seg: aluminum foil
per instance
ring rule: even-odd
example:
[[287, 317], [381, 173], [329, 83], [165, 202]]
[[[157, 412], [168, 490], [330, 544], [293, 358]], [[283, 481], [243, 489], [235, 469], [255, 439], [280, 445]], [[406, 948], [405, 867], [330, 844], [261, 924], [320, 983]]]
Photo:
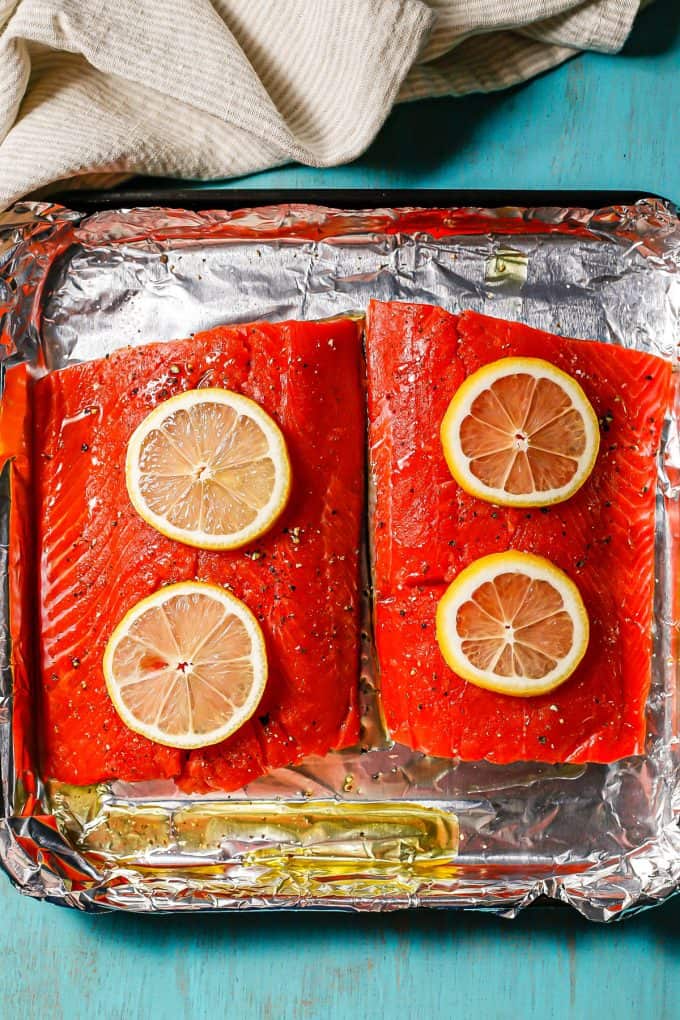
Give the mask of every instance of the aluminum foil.
[[[12, 461], [6, 459], [0, 475], [0, 860], [16, 886], [30, 895], [87, 910], [118, 908], [140, 911], [314, 907], [377, 910], [420, 905], [485, 909], [511, 916], [542, 895], [571, 904], [589, 918], [607, 921], [670, 896], [680, 886], [680, 783], [677, 730], [680, 437], [677, 408], [668, 416], [659, 463], [655, 647], [646, 754], [607, 766], [494, 765], [433, 759], [389, 743], [381, 729], [370, 636], [365, 638], [361, 683], [364, 723], [361, 747], [278, 771], [225, 798], [182, 796], [172, 783], [112, 784], [89, 788], [66, 787], [41, 776], [24, 720], [32, 695], [16, 685], [10, 634]], [[298, 205], [226, 212], [150, 209], [104, 212], [87, 217], [54, 205], [22, 204], [0, 218], [0, 334], [5, 364], [28, 360], [49, 371], [129, 345], [180, 337], [217, 324], [261, 319], [320, 318], [363, 310], [371, 297], [436, 303], [452, 311], [469, 308], [568, 335], [635, 347], [677, 362], [680, 312], [680, 224], [671, 208], [655, 199], [631, 206], [594, 210], [547, 208], [341, 211]]]

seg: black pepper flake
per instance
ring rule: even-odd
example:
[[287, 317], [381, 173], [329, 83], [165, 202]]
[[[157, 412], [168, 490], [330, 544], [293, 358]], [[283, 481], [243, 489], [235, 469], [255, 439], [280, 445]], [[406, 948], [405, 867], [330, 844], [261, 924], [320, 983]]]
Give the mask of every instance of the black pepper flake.
[[604, 507], [606, 508], [610, 508], [612, 504], [611, 505], [611, 501], [607, 500], [604, 503]]
[[269, 713], [266, 713], [258, 717], [260, 724], [265, 727], [268, 726], [270, 719]]
[[528, 512], [524, 515], [526, 519], [532, 519], [532, 514], [529, 512]]
[[490, 516], [491, 516], [492, 519], [497, 519], [498, 517], [498, 512], [496, 511], [492, 511]]
[[547, 737], [544, 735], [542, 735], [538, 737], [538, 742], [544, 746], [547, 742]]
[[601, 540], [603, 544], [610, 544], [612, 540], [612, 536], [610, 535], [605, 537]]
[[449, 540], [448, 545], [451, 547], [455, 547], [456, 545], [456, 541], [454, 540]]
[[584, 566], [585, 566], [586, 561], [585, 559], [581, 559], [577, 561], [575, 565], [578, 570]]
[[400, 617], [405, 617], [406, 615], [406, 610], [402, 608], [402, 609], [399, 610], [399, 613]]
[[548, 507], [541, 507], [539, 512], [545, 515], [546, 515], [550, 512], [550, 508]]
[[612, 423], [614, 419], [614, 417], [611, 411], [607, 411], [600, 420], [600, 424], [602, 429], [605, 433], [609, 432]]
[[427, 622], [422, 622], [421, 625], [421, 629], [426, 630], [428, 625]]
[[86, 453], [89, 449], [89, 444], [85, 442], [81, 444], [81, 451]]
[[647, 381], [651, 381], [653, 378], [654, 377], [650, 374], [648, 374], [644, 377]]

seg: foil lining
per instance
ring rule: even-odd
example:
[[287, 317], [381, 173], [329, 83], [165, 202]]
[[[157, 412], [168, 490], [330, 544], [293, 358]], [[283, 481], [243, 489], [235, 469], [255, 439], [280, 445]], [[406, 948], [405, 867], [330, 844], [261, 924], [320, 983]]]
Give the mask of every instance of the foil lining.
[[[139, 911], [281, 908], [387, 909], [420, 905], [484, 909], [511, 916], [540, 896], [567, 902], [591, 919], [608, 921], [671, 896], [680, 884], [680, 787], [676, 695], [678, 681], [680, 497], [679, 402], [666, 423], [659, 465], [655, 647], [646, 754], [607, 766], [494, 765], [433, 759], [388, 742], [381, 728], [369, 637], [365, 639], [361, 684], [364, 723], [361, 747], [280, 770], [225, 798], [182, 796], [172, 783], [112, 784], [89, 788], [67, 787], [42, 778], [25, 721], [31, 695], [17, 682], [12, 645], [12, 570], [18, 569], [10, 545], [14, 461], [4, 450], [0, 491], [0, 861], [17, 887], [32, 896], [90, 911], [118, 908]], [[46, 204], [21, 204], [0, 218], [0, 338], [3, 366], [26, 360], [47, 371], [106, 354], [118, 347], [180, 337], [220, 323], [289, 318], [315, 319], [364, 310], [370, 298], [432, 302], [453, 311], [470, 308], [570, 336], [594, 338], [654, 353], [677, 363], [680, 313], [680, 225], [672, 209], [656, 199], [599, 210], [544, 208], [340, 211], [304, 206], [278, 206], [233, 212], [142, 209], [84, 215]]]

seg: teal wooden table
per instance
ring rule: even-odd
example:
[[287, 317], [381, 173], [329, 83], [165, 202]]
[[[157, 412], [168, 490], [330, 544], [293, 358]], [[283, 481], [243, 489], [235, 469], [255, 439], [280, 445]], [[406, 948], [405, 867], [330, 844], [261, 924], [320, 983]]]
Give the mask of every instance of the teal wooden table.
[[[226, 1018], [233, 1020], [342, 1020], [366, 1016], [432, 1020], [469, 1016], [490, 1020], [593, 1020], [610, 1015], [619, 1019], [671, 1020], [680, 1017], [680, 898], [614, 927], [590, 926], [569, 912], [529, 912], [515, 922], [462, 914], [217, 916], [196, 918], [91, 917], [23, 899], [3, 879], [0, 885], [1, 940], [0, 1009], [1, 1020], [32, 1020], [44, 1014], [59, 1020], [108, 1020]], [[289, 168], [248, 179], [246, 186], [330, 187], [413, 186], [487, 188], [629, 188], [661, 193], [680, 203], [680, 8], [675, 0], [666, 0], [645, 11], [622, 57], [582, 57], [549, 75], [499, 96], [425, 102], [397, 109], [368, 153], [351, 166], [331, 171]]]

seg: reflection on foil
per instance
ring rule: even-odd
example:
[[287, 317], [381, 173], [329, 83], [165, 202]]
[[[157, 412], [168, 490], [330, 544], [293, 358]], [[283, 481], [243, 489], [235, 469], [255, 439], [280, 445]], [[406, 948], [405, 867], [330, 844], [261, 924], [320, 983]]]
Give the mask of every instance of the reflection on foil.
[[[367, 604], [360, 687], [363, 713], [362, 747], [274, 772], [234, 795], [187, 798], [168, 782], [73, 788], [13, 772], [20, 732], [11, 663], [0, 670], [0, 859], [16, 885], [29, 894], [83, 909], [174, 910], [329, 907], [375, 910], [409, 905], [466, 906], [513, 914], [542, 894], [571, 904], [592, 919], [614, 918], [666, 897], [680, 884], [679, 785], [675, 700], [680, 612], [676, 568], [679, 538], [680, 438], [677, 407], [666, 422], [659, 472], [655, 654], [646, 755], [606, 766], [464, 763], [427, 757], [386, 741], [380, 718]], [[453, 311], [470, 308], [572, 336], [610, 341], [676, 360], [680, 311], [680, 224], [665, 204], [649, 200], [625, 209], [385, 210], [346, 212], [299, 206], [205, 213], [160, 209], [105, 212], [88, 217], [47, 205], [20, 205], [0, 219], [0, 310], [6, 355], [13, 361], [32, 359], [51, 371], [125, 346], [184, 336], [220, 323], [258, 319], [321, 318], [364, 309], [370, 298], [432, 302]], [[7, 524], [11, 493], [11, 463], [2, 471], [2, 621], [8, 634]]]

